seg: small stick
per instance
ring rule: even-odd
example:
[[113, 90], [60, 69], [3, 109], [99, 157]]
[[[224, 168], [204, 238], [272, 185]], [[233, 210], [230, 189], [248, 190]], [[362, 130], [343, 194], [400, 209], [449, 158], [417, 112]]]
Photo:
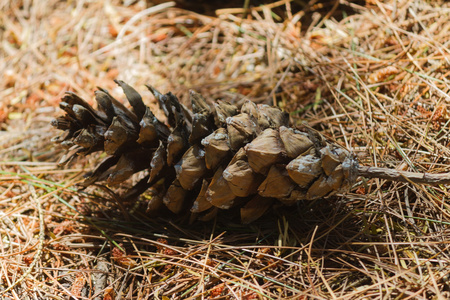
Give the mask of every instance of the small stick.
[[422, 173], [403, 171], [392, 169], [376, 167], [362, 166], [358, 166], [357, 171], [358, 176], [370, 178], [376, 178], [385, 179], [391, 181], [410, 182], [422, 184], [429, 184], [433, 185], [444, 184], [450, 184], [450, 173], [433, 174], [431, 173]]
[[99, 271], [93, 274], [94, 280], [94, 291], [96, 296], [95, 296], [94, 300], [96, 300], [107, 299], [102, 294], [105, 290], [107, 286], [108, 275], [109, 273], [108, 264], [105, 258], [101, 257], [99, 257], [97, 261], [97, 264], [96, 269]]

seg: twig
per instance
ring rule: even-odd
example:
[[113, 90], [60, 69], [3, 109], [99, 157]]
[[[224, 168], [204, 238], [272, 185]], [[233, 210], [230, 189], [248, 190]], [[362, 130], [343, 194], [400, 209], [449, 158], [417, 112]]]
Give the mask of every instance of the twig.
[[423, 173], [403, 171], [392, 169], [376, 167], [358, 166], [357, 172], [359, 176], [370, 178], [376, 178], [385, 179], [391, 181], [410, 182], [422, 184], [430, 184], [434, 185], [443, 184], [450, 184], [450, 173], [437, 174], [427, 173]]
[[107, 261], [103, 257], [99, 257], [97, 263], [96, 269], [100, 272], [94, 274], [94, 291], [97, 296], [95, 296], [94, 300], [100, 300], [104, 298], [101, 294], [105, 289], [107, 286], [108, 273], [109, 273], [108, 265]]

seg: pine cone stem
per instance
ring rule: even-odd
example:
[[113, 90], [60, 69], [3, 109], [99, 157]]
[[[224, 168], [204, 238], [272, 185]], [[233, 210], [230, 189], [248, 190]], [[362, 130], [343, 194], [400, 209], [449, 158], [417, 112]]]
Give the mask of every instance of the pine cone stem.
[[429, 184], [433, 185], [444, 184], [450, 184], [450, 173], [437, 174], [425, 173], [411, 172], [385, 168], [366, 166], [358, 166], [357, 173], [358, 176], [369, 178], [377, 178], [392, 181], [407, 182], [411, 182], [421, 184]]

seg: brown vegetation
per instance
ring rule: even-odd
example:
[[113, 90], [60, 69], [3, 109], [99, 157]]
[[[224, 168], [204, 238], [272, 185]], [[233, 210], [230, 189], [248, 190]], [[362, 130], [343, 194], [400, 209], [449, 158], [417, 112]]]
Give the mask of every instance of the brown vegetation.
[[242, 225], [226, 212], [207, 224], [200, 222], [188, 226], [144, 213], [151, 195], [144, 193], [140, 201], [125, 202], [117, 195], [139, 181], [139, 173], [123, 185], [107, 187], [94, 186], [81, 191], [76, 188], [84, 173], [93, 169], [103, 157], [96, 155], [77, 158], [63, 170], [55, 164], [64, 151], [49, 142], [58, 133], [50, 125], [51, 120], [61, 114], [57, 106], [66, 91], [74, 91], [93, 105], [95, 86], [103, 87], [120, 100], [122, 91], [113, 83], [113, 79], [123, 80], [142, 92], [146, 103], [159, 118], [164, 118], [150, 92], [142, 88], [148, 83], [164, 92], [171, 91], [187, 106], [189, 88], [199, 92], [209, 101], [217, 99], [237, 103], [245, 97], [259, 103], [275, 105], [289, 112], [292, 124], [300, 126], [305, 123], [355, 154], [362, 165], [423, 173], [448, 173], [448, 126], [448, 25], [450, 7], [444, 2], [373, 0], [362, 6], [341, 0], [356, 13], [335, 20], [332, 14], [315, 14], [309, 10], [307, 26], [301, 26], [305, 12], [292, 10], [289, 1], [278, 1], [287, 18], [280, 21], [267, 5], [247, 11], [220, 11], [219, 17], [209, 17], [170, 7], [170, 2], [149, 8], [145, 1], [66, 2], [52, 1], [0, 1], [0, 72], [3, 76], [0, 82], [0, 212], [1, 216], [0, 291], [4, 299], [122, 299], [256, 299], [272, 299], [449, 298], [448, 227], [450, 220], [447, 185], [428, 186], [407, 182], [394, 183], [379, 179], [359, 179], [349, 193], [328, 198], [302, 202], [293, 207], [278, 207], [250, 225]]

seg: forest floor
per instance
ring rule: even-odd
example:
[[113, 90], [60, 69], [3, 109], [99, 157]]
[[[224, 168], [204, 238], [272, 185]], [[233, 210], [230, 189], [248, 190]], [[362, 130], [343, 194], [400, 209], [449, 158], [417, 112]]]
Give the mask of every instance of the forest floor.
[[113, 80], [120, 79], [135, 87], [144, 97], [147, 105], [157, 110], [155, 100], [143, 85], [150, 84], [163, 92], [171, 91], [187, 104], [189, 88], [208, 98], [237, 102], [246, 96], [256, 102], [276, 105], [289, 112], [293, 126], [305, 123], [354, 153], [362, 165], [420, 172], [445, 173], [450, 171], [449, 125], [450, 23], [450, 4], [444, 1], [400, 0], [367, 0], [365, 4], [347, 1], [310, 1], [304, 6], [288, 0], [274, 2], [261, 6], [217, 9], [212, 16], [181, 9], [171, 2], [163, 2], [153, 6], [147, 1], [18, 1], [0, 0], [0, 266], [0, 299], [446, 299], [450, 298], [450, 194], [446, 185], [432, 186], [360, 178], [350, 192], [326, 199], [300, 203], [293, 207], [278, 207], [250, 225], [242, 225], [222, 213], [212, 222], [185, 225], [145, 214], [145, 194], [140, 202], [123, 205], [115, 198], [121, 187], [109, 190], [96, 186], [80, 191], [77, 185], [101, 158], [97, 155], [79, 158], [62, 168], [57, 163], [64, 150], [50, 141], [60, 133], [49, 125], [52, 119], [62, 114], [58, 104], [66, 91], [73, 91], [94, 105], [94, 92], [98, 85], [120, 99], [124, 98]]

